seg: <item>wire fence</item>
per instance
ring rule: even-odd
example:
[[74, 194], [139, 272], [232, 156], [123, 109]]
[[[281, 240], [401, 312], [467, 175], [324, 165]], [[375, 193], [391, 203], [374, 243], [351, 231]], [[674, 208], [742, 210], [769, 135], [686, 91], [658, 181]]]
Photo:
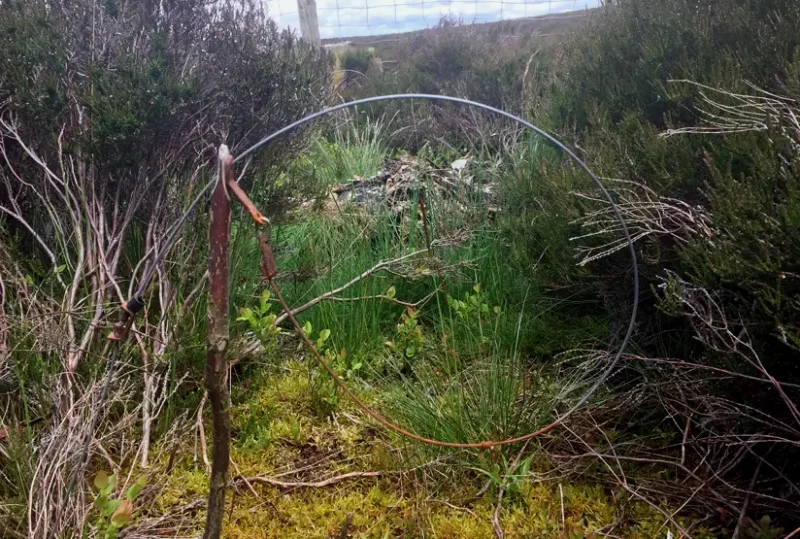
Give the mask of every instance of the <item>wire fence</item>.
[[[435, 25], [444, 17], [459, 19], [466, 23], [483, 23], [543, 16], [578, 16], [580, 11], [599, 7], [604, 0], [315, 0], [321, 39], [402, 33], [417, 30]], [[300, 29], [300, 19], [297, 0], [263, 0], [268, 15], [282, 27]]]

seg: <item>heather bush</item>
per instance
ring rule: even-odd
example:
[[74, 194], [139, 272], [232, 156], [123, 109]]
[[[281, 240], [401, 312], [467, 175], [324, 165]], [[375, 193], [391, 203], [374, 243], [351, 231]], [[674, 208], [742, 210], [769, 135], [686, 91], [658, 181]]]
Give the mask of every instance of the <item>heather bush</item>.
[[[614, 383], [626, 393], [632, 416], [620, 422], [620, 402], [600, 404], [591, 414], [598, 423], [608, 418], [620, 434], [613, 446], [630, 448], [627, 457], [659, 458], [706, 467], [706, 474], [721, 474], [714, 487], [749, 486], [757, 492], [795, 496], [790, 485], [796, 478], [798, 419], [798, 324], [798, 194], [799, 179], [796, 124], [798, 25], [800, 8], [796, 2], [740, 0], [701, 2], [678, 0], [621, 0], [600, 13], [556, 57], [544, 107], [530, 107], [537, 120], [572, 143], [612, 191], [636, 241], [643, 288], [633, 350]], [[621, 317], [630, 312], [630, 297], [619, 293], [618, 282], [630, 282], [630, 262], [626, 249], [615, 250], [621, 236], [607, 208], [581, 195], [570, 203], [577, 218], [548, 224], [579, 240], [580, 259], [593, 275], [597, 294]], [[742, 454], [735, 467], [730, 467], [727, 441], [765, 441], [758, 449], [737, 446]], [[780, 512], [781, 504], [755, 495], [749, 510]], [[538, 200], [529, 196], [517, 203], [523, 208], [533, 206]], [[527, 227], [528, 235], [540, 234], [537, 222]], [[644, 485], [654, 488], [653, 478], [638, 477]], [[577, 190], [569, 180], [562, 191]], [[585, 185], [576, 191], [595, 193]], [[690, 499], [701, 506], [702, 495]]]
[[[188, 378], [197, 376], [205, 323], [204, 301], [197, 301], [204, 284], [207, 221], [201, 204], [174, 248], [155, 264], [152, 256], [201, 187], [216, 174], [217, 147], [225, 142], [235, 154], [262, 137], [326, 103], [330, 86], [330, 58], [268, 22], [260, 3], [246, 1], [66, 1], [0, 1], [0, 117], [0, 277], [0, 382], [3, 392], [3, 436], [24, 437], [12, 454], [0, 450], [0, 467], [19, 471], [0, 480], [0, 497], [16, 509], [0, 514], [0, 529], [20, 529], [22, 510], [31, 499], [31, 522], [25, 535], [47, 537], [81, 535], [88, 509], [83, 473], [94, 452], [85, 440], [134, 428], [141, 431], [139, 449], [115, 448], [120, 461], [149, 466], [151, 444], [174, 425], [175, 416], [166, 404]], [[135, 325], [135, 345], [120, 347], [119, 362], [126, 367], [113, 371], [105, 337], [121, 304], [134, 292], [147, 268], [155, 268], [153, 283], [141, 294], [148, 307]], [[276, 166], [304, 149], [309, 132], [300, 131], [259, 154], [241, 169], [246, 186], [272, 178]], [[288, 208], [311, 182], [291, 177], [261, 195], [262, 207]]]

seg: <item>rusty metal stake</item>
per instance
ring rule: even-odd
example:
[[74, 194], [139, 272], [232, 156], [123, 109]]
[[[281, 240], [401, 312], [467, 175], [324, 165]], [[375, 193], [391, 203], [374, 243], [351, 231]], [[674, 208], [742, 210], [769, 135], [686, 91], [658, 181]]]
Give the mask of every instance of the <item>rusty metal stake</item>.
[[[207, 359], [205, 377], [206, 387], [212, 412], [213, 438], [212, 461], [208, 507], [204, 539], [217, 539], [221, 537], [230, 455], [230, 426], [227, 351], [229, 339], [229, 323], [228, 300], [230, 230], [231, 218], [231, 195], [238, 199], [257, 225], [269, 224], [266, 219], [234, 180], [232, 167], [233, 159], [226, 145], [221, 145], [219, 152], [219, 162], [218, 179], [211, 197], [208, 264], [209, 276], [208, 330]], [[274, 272], [274, 260], [271, 266]]]
[[208, 269], [209, 274], [208, 335], [205, 381], [212, 412], [213, 434], [212, 464], [206, 524], [203, 539], [219, 539], [222, 531], [229, 461], [230, 429], [227, 356], [229, 333], [228, 291], [231, 206], [225, 179], [232, 177], [232, 158], [226, 145], [221, 145], [219, 152], [219, 176], [211, 198], [210, 216]]

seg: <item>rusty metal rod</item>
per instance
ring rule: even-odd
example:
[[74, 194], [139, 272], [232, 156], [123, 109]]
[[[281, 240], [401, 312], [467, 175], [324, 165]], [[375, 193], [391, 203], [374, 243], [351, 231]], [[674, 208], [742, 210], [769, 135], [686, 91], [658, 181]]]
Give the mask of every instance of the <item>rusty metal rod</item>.
[[217, 539], [221, 537], [229, 461], [230, 429], [227, 352], [229, 336], [228, 289], [231, 206], [226, 187], [225, 178], [232, 173], [232, 159], [226, 145], [221, 145], [219, 152], [219, 167], [218, 180], [212, 195], [210, 213], [208, 270], [209, 274], [208, 334], [205, 382], [212, 413], [213, 435], [212, 464], [206, 523], [203, 539]]

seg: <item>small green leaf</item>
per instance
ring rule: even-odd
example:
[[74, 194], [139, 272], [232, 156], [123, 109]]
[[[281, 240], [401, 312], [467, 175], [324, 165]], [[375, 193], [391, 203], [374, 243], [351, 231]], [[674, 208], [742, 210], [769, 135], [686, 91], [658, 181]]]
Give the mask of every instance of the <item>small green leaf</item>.
[[108, 481], [106, 485], [100, 490], [101, 494], [108, 496], [115, 489], [117, 482], [117, 478], [116, 474], [111, 474], [113, 475], [108, 476]]
[[93, 481], [95, 486], [99, 491], [106, 487], [109, 483], [109, 477], [106, 471], [99, 471], [95, 476]]
[[486, 475], [493, 484], [497, 485], [501, 485], [503, 482], [503, 478], [499, 476], [499, 474], [493, 472], [488, 470], [483, 469], [476, 467], [468, 467], [471, 469], [482, 474]]
[[302, 328], [304, 333], [308, 336], [310, 336], [312, 332], [312, 325], [310, 321], [307, 321]]
[[103, 508], [103, 512], [104, 516], [108, 517], [112, 515], [118, 508], [122, 501], [123, 500], [108, 500]]
[[125, 498], [131, 501], [135, 499], [146, 485], [147, 480], [145, 476], [140, 476], [135, 484], [128, 488], [125, 494]]
[[58, 274], [62, 273], [65, 270], [67, 266], [65, 265], [61, 265], [57, 267], [54, 270], [55, 273]]
[[260, 306], [262, 314], [268, 312], [270, 309], [269, 301], [271, 296], [269, 290], [264, 290], [261, 295], [260, 300]]
[[473, 287], [473, 291], [477, 294], [479, 294], [481, 289], [480, 284], [475, 284]]
[[501, 310], [499, 306], [495, 306], [493, 309], [494, 313], [498, 315], [501, 314]]
[[254, 314], [251, 308], [240, 308], [239, 314], [241, 315], [237, 319], [237, 321], [250, 321], [254, 320]]
[[407, 357], [411, 358], [415, 356], [416, 352], [416, 349], [414, 345], [408, 345], [405, 352]]
[[99, 494], [95, 499], [93, 503], [94, 503], [95, 507], [102, 509], [107, 506], [106, 505], [108, 501], [108, 497], [102, 494]]
[[330, 329], [323, 329], [320, 333], [318, 339], [318, 341], [323, 343], [328, 340], [329, 336], [330, 337], [331, 333]]
[[387, 289], [386, 296], [390, 298], [394, 298], [396, 294], [396, 288], [393, 286], [391, 286], [388, 290]]

